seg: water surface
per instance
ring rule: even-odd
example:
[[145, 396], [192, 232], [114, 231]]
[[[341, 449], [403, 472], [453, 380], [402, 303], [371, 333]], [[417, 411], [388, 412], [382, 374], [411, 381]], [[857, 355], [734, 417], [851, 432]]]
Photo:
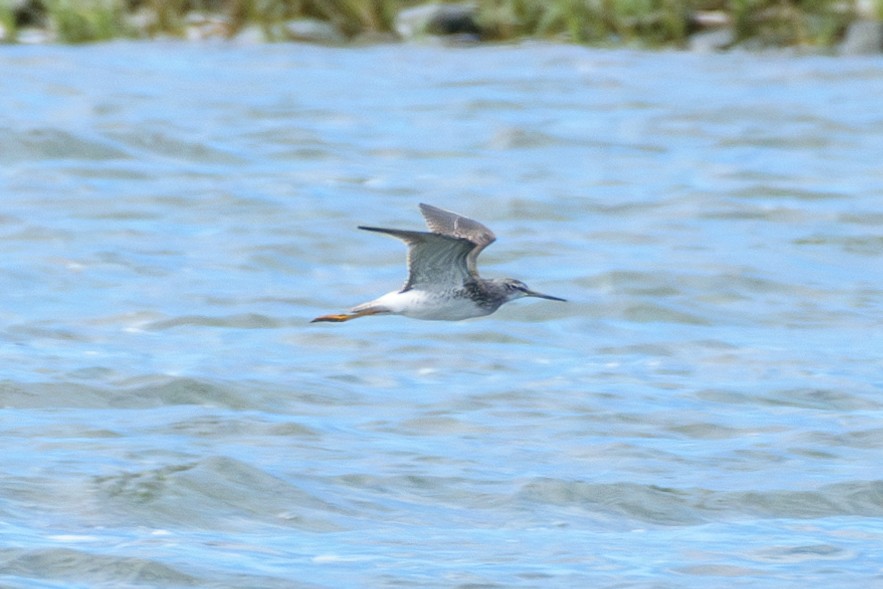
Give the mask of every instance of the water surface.
[[[0, 54], [0, 335], [4, 360], [1, 381], [0, 583], [5, 587], [751, 587], [865, 587], [883, 583], [883, 478], [878, 474], [883, 437], [883, 285], [883, 120], [881, 59], [627, 52], [544, 45], [462, 48], [387, 46], [359, 48], [114, 43], [81, 47], [5, 47]], [[445, 324], [374, 316], [339, 325], [308, 322], [397, 288], [404, 278], [403, 245], [356, 229], [356, 224], [420, 228], [419, 201], [478, 217], [495, 231], [499, 240], [481, 256], [485, 275], [514, 277], [571, 302], [520, 300], [481, 320]]]

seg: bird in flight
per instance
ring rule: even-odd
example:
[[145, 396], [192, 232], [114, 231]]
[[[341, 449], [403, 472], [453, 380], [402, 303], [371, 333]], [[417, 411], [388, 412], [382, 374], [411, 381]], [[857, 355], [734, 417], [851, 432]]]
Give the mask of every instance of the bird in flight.
[[315, 318], [311, 322], [342, 322], [370, 315], [393, 314], [419, 319], [455, 321], [492, 314], [506, 302], [525, 297], [534, 297], [560, 301], [565, 299], [533, 291], [523, 282], [513, 279], [484, 279], [479, 276], [476, 265], [477, 256], [496, 239], [492, 231], [479, 222], [427, 204], [419, 204], [430, 232], [359, 226], [360, 229], [387, 234], [402, 240], [408, 245], [408, 278], [403, 288], [357, 306], [347, 313], [325, 315]]

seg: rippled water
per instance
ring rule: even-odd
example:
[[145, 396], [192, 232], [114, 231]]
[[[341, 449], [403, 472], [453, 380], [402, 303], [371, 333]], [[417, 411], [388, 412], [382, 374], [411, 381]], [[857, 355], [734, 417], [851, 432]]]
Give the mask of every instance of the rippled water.
[[[869, 587], [883, 584], [883, 335], [883, 112], [883, 61], [877, 59], [623, 52], [540, 45], [468, 48], [393, 46], [335, 49], [293, 45], [248, 46], [117, 43], [82, 47], [4, 47], [0, 53], [0, 338], [3, 348], [0, 412], [0, 586], [7, 587], [777, 587]], [[315, 315], [340, 311], [399, 286], [404, 276], [402, 244], [355, 229], [356, 224], [420, 228], [419, 201], [474, 215], [494, 229], [499, 241], [482, 256], [484, 274], [513, 277], [571, 302], [519, 300], [487, 318], [458, 324], [371, 317], [344, 324], [308, 324]]]

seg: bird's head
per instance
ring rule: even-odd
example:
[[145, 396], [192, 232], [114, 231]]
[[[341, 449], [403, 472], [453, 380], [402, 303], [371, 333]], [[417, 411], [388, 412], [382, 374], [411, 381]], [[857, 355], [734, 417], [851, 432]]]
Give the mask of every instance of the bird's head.
[[527, 297], [533, 297], [565, 302], [565, 299], [537, 292], [532, 290], [524, 283], [515, 279], [508, 278], [500, 281], [501, 286], [503, 287], [507, 302], [520, 298]]

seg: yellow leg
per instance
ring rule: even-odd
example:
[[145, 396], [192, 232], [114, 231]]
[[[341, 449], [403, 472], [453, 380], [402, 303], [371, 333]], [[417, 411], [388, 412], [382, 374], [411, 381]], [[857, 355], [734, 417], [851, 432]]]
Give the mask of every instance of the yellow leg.
[[311, 323], [316, 322], [343, 322], [365, 316], [377, 314], [383, 312], [378, 310], [364, 310], [356, 313], [324, 315], [316, 318], [311, 321]]

